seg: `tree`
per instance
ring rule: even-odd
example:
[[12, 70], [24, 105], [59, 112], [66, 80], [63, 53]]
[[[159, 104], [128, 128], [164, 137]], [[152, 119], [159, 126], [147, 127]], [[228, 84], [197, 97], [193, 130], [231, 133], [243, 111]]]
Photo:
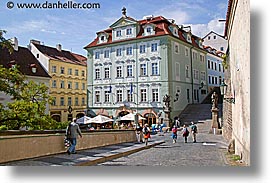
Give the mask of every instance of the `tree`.
[[[51, 129], [55, 127], [56, 123], [50, 116], [45, 114], [46, 106], [47, 104], [51, 103], [52, 100], [48, 93], [48, 88], [45, 84], [41, 83], [36, 83], [33, 81], [27, 81], [25, 76], [20, 72], [17, 66], [12, 68], [5, 68], [0, 64], [0, 91], [12, 97], [14, 100], [4, 105], [0, 103], [0, 126], [5, 125], [9, 129], [19, 129], [22, 127], [29, 127], [33, 129]], [[6, 40], [3, 36], [4, 31], [0, 31], [0, 49], [4, 48], [8, 49], [12, 48], [10, 41]], [[12, 53], [12, 50], [9, 51]]]
[[0, 28], [0, 47], [5, 48], [7, 48], [11, 54], [13, 51], [13, 49], [11, 41], [4, 38], [4, 34], [7, 32], [5, 30], [1, 30]]

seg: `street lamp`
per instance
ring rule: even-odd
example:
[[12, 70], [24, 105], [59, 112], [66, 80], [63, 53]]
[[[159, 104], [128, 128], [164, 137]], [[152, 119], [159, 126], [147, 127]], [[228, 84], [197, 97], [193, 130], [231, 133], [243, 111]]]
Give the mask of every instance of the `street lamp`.
[[220, 86], [220, 91], [223, 98], [223, 100], [227, 101], [227, 102], [235, 104], [235, 98], [230, 96], [231, 97], [225, 97], [225, 96], [227, 89], [227, 84], [223, 81], [225, 80], [223, 80]]

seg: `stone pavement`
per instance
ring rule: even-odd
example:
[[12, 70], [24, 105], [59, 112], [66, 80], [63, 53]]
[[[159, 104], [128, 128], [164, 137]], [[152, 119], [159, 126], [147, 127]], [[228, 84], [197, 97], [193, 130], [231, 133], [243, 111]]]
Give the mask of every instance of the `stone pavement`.
[[96, 165], [99, 166], [165, 166], [169, 167], [178, 166], [190, 167], [213, 166], [230, 166], [227, 160], [225, 155], [227, 151], [227, 143], [224, 139], [222, 135], [215, 135], [209, 133], [211, 124], [211, 120], [205, 120], [203, 121], [197, 121], [197, 124], [199, 132], [197, 138], [197, 143], [193, 143], [191, 135], [188, 138], [188, 143], [184, 143], [184, 139], [181, 135], [181, 132], [178, 132], [178, 136], [177, 143], [173, 144], [172, 142], [171, 133], [167, 133], [163, 136], [153, 135], [152, 139], [159, 140], [163, 140], [166, 142], [161, 144], [145, 150], [137, 152], [128, 156], [123, 157], [102, 163]]
[[80, 150], [75, 154], [68, 155], [67, 153], [53, 155], [17, 161], [5, 163], [0, 164], [0, 166], [90, 166], [124, 156], [146, 149], [147, 149], [165, 142], [162, 140], [151, 140], [146, 147], [144, 143], [125, 143], [113, 145], [102, 147], [95, 148], [84, 150]]

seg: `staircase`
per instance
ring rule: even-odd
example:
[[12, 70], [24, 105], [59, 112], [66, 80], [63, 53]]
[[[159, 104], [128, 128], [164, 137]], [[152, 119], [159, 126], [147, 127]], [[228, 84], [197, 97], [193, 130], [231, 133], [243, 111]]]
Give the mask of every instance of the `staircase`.
[[212, 105], [210, 104], [190, 104], [180, 113], [179, 117], [182, 124], [181, 125], [185, 124], [189, 125], [192, 121], [196, 123], [201, 121], [210, 120], [212, 119], [212, 115], [211, 110]]

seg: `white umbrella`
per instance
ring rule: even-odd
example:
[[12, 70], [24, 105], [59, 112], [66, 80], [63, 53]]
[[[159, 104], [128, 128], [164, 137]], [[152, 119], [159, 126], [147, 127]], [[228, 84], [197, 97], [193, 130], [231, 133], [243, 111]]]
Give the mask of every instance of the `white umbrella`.
[[105, 116], [101, 115], [99, 115], [91, 119], [91, 123], [100, 123], [113, 122], [114, 120]]
[[87, 116], [83, 116], [83, 117], [77, 119], [76, 122], [76, 123], [81, 124], [87, 124], [91, 123], [91, 119], [93, 119]]
[[[135, 114], [131, 113], [128, 114], [120, 118], [122, 119], [119, 120], [123, 121], [126, 120], [135, 121]], [[138, 115], [138, 120], [144, 120], [147, 118], [144, 118]]]

